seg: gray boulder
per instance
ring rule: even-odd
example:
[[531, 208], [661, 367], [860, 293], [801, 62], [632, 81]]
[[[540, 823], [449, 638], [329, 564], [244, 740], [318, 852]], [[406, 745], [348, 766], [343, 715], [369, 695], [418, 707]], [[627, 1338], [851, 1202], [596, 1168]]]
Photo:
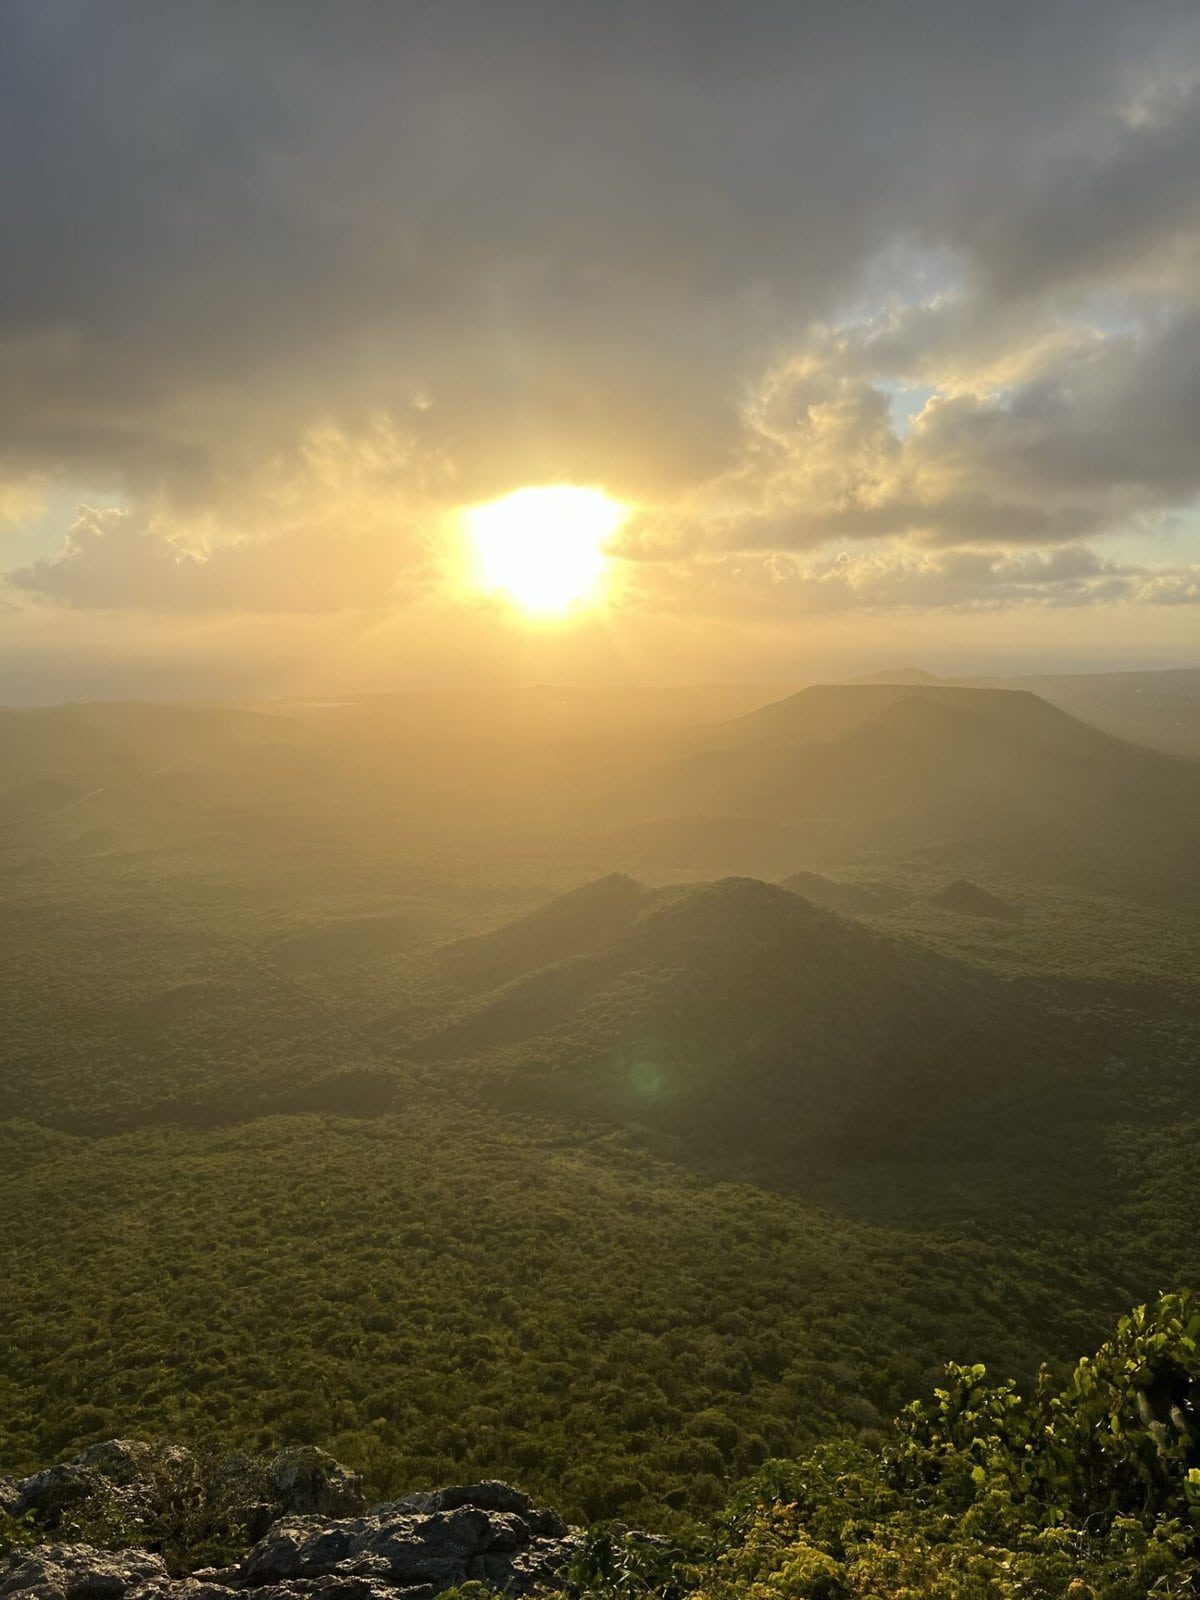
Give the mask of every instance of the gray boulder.
[[128, 1600], [131, 1595], [169, 1593], [166, 1587], [156, 1590], [149, 1585], [171, 1583], [161, 1557], [137, 1550], [103, 1552], [86, 1545], [62, 1544], [43, 1546], [10, 1558], [7, 1568], [0, 1568], [0, 1596], [26, 1597], [30, 1600]]
[[335, 1518], [360, 1515], [366, 1508], [359, 1477], [350, 1472], [324, 1451], [310, 1446], [287, 1449], [275, 1457], [267, 1470], [270, 1493], [283, 1514], [316, 1515]]
[[559, 1540], [567, 1536], [568, 1526], [564, 1519], [553, 1509], [535, 1507], [530, 1496], [508, 1484], [497, 1480], [485, 1480], [467, 1485], [448, 1486], [434, 1491], [412, 1493], [400, 1500], [371, 1508], [371, 1515], [385, 1512], [426, 1514], [471, 1506], [492, 1513], [507, 1513], [520, 1517], [532, 1537]]
[[[0, 1485], [0, 1505], [15, 1515], [30, 1514], [41, 1531], [68, 1539], [72, 1533], [92, 1535], [97, 1516], [105, 1528], [105, 1543], [122, 1526], [132, 1541], [138, 1528], [159, 1509], [172, 1484], [184, 1484], [197, 1468], [191, 1452], [175, 1445], [153, 1445], [139, 1440], [115, 1439], [93, 1445], [68, 1460], [9, 1486]], [[314, 1514], [337, 1518], [359, 1514], [366, 1508], [359, 1479], [326, 1453], [310, 1446], [280, 1452], [265, 1470], [246, 1455], [231, 1454], [220, 1467], [217, 1481], [208, 1485], [237, 1509], [252, 1539], [260, 1538], [280, 1516]]]
[[[431, 1591], [421, 1590], [402, 1591], [385, 1582], [363, 1577], [334, 1577], [267, 1587], [253, 1592], [253, 1600], [295, 1600], [301, 1596], [314, 1600], [431, 1600]], [[180, 1595], [179, 1600], [207, 1600], [207, 1597], [195, 1597]]]
[[171, 1464], [183, 1464], [190, 1460], [190, 1453], [178, 1446], [154, 1446], [141, 1440], [111, 1439], [86, 1448], [70, 1459], [70, 1466], [96, 1473], [112, 1484], [125, 1487], [141, 1486], [157, 1461], [165, 1461]]
[[[226, 1578], [238, 1590], [265, 1591], [272, 1586], [310, 1585], [321, 1579], [357, 1579], [412, 1593], [409, 1600], [420, 1600], [472, 1579], [516, 1595], [562, 1587], [565, 1571], [579, 1540], [553, 1514], [536, 1512], [528, 1497], [504, 1484], [491, 1483], [436, 1492], [373, 1508], [367, 1515], [337, 1521], [322, 1517], [288, 1517], [276, 1524]], [[553, 1527], [550, 1535], [535, 1531], [531, 1523]], [[311, 1592], [290, 1587], [280, 1588], [280, 1593]]]
[[[504, 1483], [489, 1482], [418, 1494], [354, 1517], [292, 1513], [275, 1522], [242, 1559], [230, 1567], [201, 1569], [188, 1577], [170, 1577], [161, 1558], [140, 1550], [101, 1551], [84, 1544], [58, 1543], [19, 1553], [0, 1564], [0, 1600], [18, 1596], [38, 1600], [264, 1600], [432, 1600], [444, 1590], [475, 1579], [515, 1597], [564, 1589], [566, 1569], [581, 1537], [552, 1512], [534, 1507], [528, 1496]], [[282, 1495], [325, 1496], [328, 1504], [358, 1493], [356, 1480], [319, 1453], [288, 1453], [274, 1489]], [[58, 1489], [78, 1485], [77, 1473], [96, 1480], [103, 1465], [129, 1470], [123, 1492], [136, 1493], [141, 1480], [131, 1475], [137, 1460], [120, 1450], [110, 1451], [86, 1466], [77, 1461], [51, 1471]]]
[[98, 1474], [72, 1463], [65, 1463], [45, 1469], [18, 1483], [14, 1511], [17, 1516], [31, 1514], [38, 1524], [47, 1531], [54, 1532], [70, 1514], [89, 1501], [98, 1491]]
[[470, 1485], [451, 1486], [432, 1491], [414, 1493], [393, 1504], [392, 1509], [424, 1513], [454, 1510], [466, 1506], [472, 1506], [485, 1511], [504, 1512], [522, 1515], [532, 1509], [532, 1500], [527, 1494], [498, 1480], [484, 1480]]
[[178, 1446], [154, 1446], [143, 1441], [115, 1439], [90, 1446], [66, 1462], [43, 1470], [17, 1483], [12, 1509], [15, 1515], [30, 1513], [40, 1529], [53, 1533], [103, 1504], [108, 1519], [127, 1520], [131, 1530], [152, 1507], [156, 1493], [152, 1479], [157, 1469], [177, 1470], [186, 1468], [192, 1460], [189, 1452]]

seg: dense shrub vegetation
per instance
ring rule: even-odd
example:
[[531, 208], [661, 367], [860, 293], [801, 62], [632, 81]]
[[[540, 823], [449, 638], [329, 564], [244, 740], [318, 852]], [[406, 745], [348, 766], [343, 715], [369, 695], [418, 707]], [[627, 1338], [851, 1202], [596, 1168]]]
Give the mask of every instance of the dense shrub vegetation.
[[697, 1596], [709, 1600], [818, 1600], [1013, 1600], [1070, 1595], [1078, 1600], [1144, 1600], [1145, 1595], [1194, 1595], [1200, 1581], [1200, 1312], [1190, 1297], [1172, 1295], [1121, 1318], [1115, 1337], [1062, 1380], [1043, 1370], [1033, 1391], [1023, 1396], [1012, 1381], [993, 1383], [982, 1365], [951, 1366], [932, 1401], [911, 1403], [876, 1447], [831, 1443], [798, 1463], [773, 1463], [743, 1489], [723, 1520], [719, 1556], [701, 1570]]
[[93, 1440], [124, 1433], [265, 1449], [317, 1441], [366, 1476], [373, 1495], [483, 1475], [508, 1475], [575, 1517], [623, 1516], [660, 1526], [712, 1510], [734, 1477], [829, 1434], [867, 1435], [908, 1396], [930, 1386], [944, 1357], [988, 1362], [1028, 1376], [1041, 1352], [1069, 1356], [1140, 1290], [1196, 1275], [1196, 1140], [1182, 1129], [1168, 1179], [1157, 1139], [1140, 1149], [1131, 1131], [1064, 1144], [1056, 1172], [969, 1163], [887, 1173], [871, 1167], [858, 1190], [821, 1197], [662, 1159], [620, 1135], [502, 1119], [449, 1102], [423, 1102], [401, 1119], [272, 1118], [220, 1131], [153, 1129], [92, 1142], [10, 1130], [10, 1174], [0, 1185], [5, 1227], [5, 1317], [0, 1329], [0, 1463], [26, 1471]]

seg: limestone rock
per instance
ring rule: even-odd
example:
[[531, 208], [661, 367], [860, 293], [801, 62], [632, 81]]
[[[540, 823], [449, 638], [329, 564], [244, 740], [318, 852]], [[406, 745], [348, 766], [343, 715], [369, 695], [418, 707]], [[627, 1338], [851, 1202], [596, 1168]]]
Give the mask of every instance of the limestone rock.
[[71, 1511], [86, 1503], [96, 1492], [98, 1475], [71, 1462], [47, 1468], [18, 1483], [14, 1511], [17, 1516], [31, 1514], [42, 1528], [50, 1532], [56, 1531]]
[[[564, 1589], [566, 1570], [581, 1537], [551, 1511], [535, 1507], [527, 1494], [495, 1480], [419, 1494], [362, 1513], [359, 1481], [321, 1451], [285, 1451], [269, 1468], [270, 1493], [303, 1505], [354, 1506], [356, 1515], [295, 1512], [278, 1517], [246, 1555], [229, 1567], [201, 1569], [189, 1576], [171, 1577], [160, 1556], [136, 1549], [106, 1552], [84, 1544], [60, 1542], [20, 1552], [0, 1564], [0, 1600], [19, 1596], [34, 1600], [316, 1600], [434, 1600], [443, 1590], [475, 1580], [514, 1597]], [[154, 1460], [129, 1441], [112, 1441], [17, 1485], [18, 1493], [48, 1516], [69, 1515], [75, 1497], [100, 1483], [134, 1503], [150, 1486], [143, 1474]], [[235, 1483], [261, 1483], [261, 1473], [240, 1472], [233, 1457], [229, 1469]]]
[[156, 1447], [141, 1440], [111, 1439], [86, 1448], [71, 1459], [71, 1466], [94, 1472], [116, 1485], [126, 1487], [142, 1485], [156, 1460], [181, 1465], [192, 1459], [188, 1451], [178, 1446]]
[[485, 1480], [469, 1485], [451, 1486], [430, 1492], [413, 1494], [396, 1503], [398, 1508], [420, 1512], [448, 1511], [469, 1505], [486, 1511], [504, 1512], [522, 1515], [532, 1508], [531, 1498], [523, 1492], [497, 1480]]
[[10, 1558], [8, 1566], [0, 1569], [0, 1596], [27, 1597], [31, 1600], [126, 1600], [135, 1595], [169, 1594], [170, 1590], [148, 1588], [154, 1584], [168, 1585], [170, 1581], [162, 1558], [139, 1550], [103, 1552], [86, 1545], [62, 1544], [39, 1547]]
[[284, 1514], [314, 1514], [333, 1518], [359, 1515], [366, 1509], [360, 1479], [322, 1450], [307, 1446], [286, 1450], [274, 1458], [268, 1470], [270, 1492]]
[[102, 1503], [108, 1516], [128, 1520], [132, 1528], [152, 1508], [156, 1493], [152, 1479], [158, 1470], [177, 1471], [189, 1467], [192, 1455], [180, 1446], [154, 1446], [143, 1441], [114, 1439], [88, 1447], [68, 1461], [45, 1469], [17, 1483], [12, 1508], [14, 1515], [31, 1514], [38, 1527], [49, 1533], [68, 1528], [74, 1519]]
[[385, 1586], [387, 1592], [405, 1591], [416, 1600], [473, 1579], [515, 1595], [563, 1587], [564, 1573], [579, 1540], [554, 1513], [534, 1509], [529, 1497], [505, 1484], [491, 1482], [414, 1495], [341, 1521], [315, 1516], [282, 1518], [228, 1576], [235, 1588], [264, 1596], [274, 1587], [282, 1594], [318, 1591], [310, 1587], [318, 1580], [354, 1579]]

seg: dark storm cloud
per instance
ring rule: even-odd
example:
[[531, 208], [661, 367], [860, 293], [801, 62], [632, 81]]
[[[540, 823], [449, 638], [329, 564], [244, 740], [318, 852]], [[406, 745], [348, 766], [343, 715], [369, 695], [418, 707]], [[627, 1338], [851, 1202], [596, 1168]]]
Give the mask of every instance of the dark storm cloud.
[[[353, 432], [386, 412], [455, 464], [444, 493], [465, 500], [531, 480], [590, 480], [659, 505], [677, 543], [794, 547], [832, 539], [1075, 542], [1189, 498], [1197, 491], [1200, 217], [1200, 15], [1191, 1], [1027, 0], [987, 7], [953, 0], [712, 3], [708, 0], [561, 0], [385, 5], [369, 0], [8, 0], [0, 52], [0, 473], [47, 473], [154, 503], [160, 529], [176, 514], [225, 516], [233, 540], [264, 469], [322, 421]], [[81, 603], [117, 604], [122, 572], [145, 602], [212, 584], [185, 549], [136, 547], [124, 522], [23, 571], [19, 583]], [[244, 603], [267, 604], [266, 561], [287, 565], [283, 524], [233, 558], [210, 603], [245, 581]], [[942, 391], [906, 436], [896, 431], [882, 381], [929, 383]], [[811, 387], [763, 429], [762, 397], [783, 371]], [[1099, 333], [1024, 352], [1041, 329], [1100, 315]], [[914, 289], [894, 267], [903, 250], [930, 270]], [[860, 320], [834, 350], [813, 334]], [[309, 535], [296, 554], [324, 569]]]

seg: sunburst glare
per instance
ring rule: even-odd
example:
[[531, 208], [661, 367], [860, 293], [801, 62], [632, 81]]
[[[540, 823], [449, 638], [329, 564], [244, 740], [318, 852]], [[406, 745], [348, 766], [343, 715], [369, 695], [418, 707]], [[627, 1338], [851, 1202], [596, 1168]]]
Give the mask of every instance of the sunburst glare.
[[461, 515], [470, 546], [471, 581], [479, 590], [504, 596], [529, 614], [552, 616], [601, 598], [610, 561], [605, 545], [629, 514], [629, 508], [595, 487], [556, 485], [524, 488], [496, 500], [466, 508]]

